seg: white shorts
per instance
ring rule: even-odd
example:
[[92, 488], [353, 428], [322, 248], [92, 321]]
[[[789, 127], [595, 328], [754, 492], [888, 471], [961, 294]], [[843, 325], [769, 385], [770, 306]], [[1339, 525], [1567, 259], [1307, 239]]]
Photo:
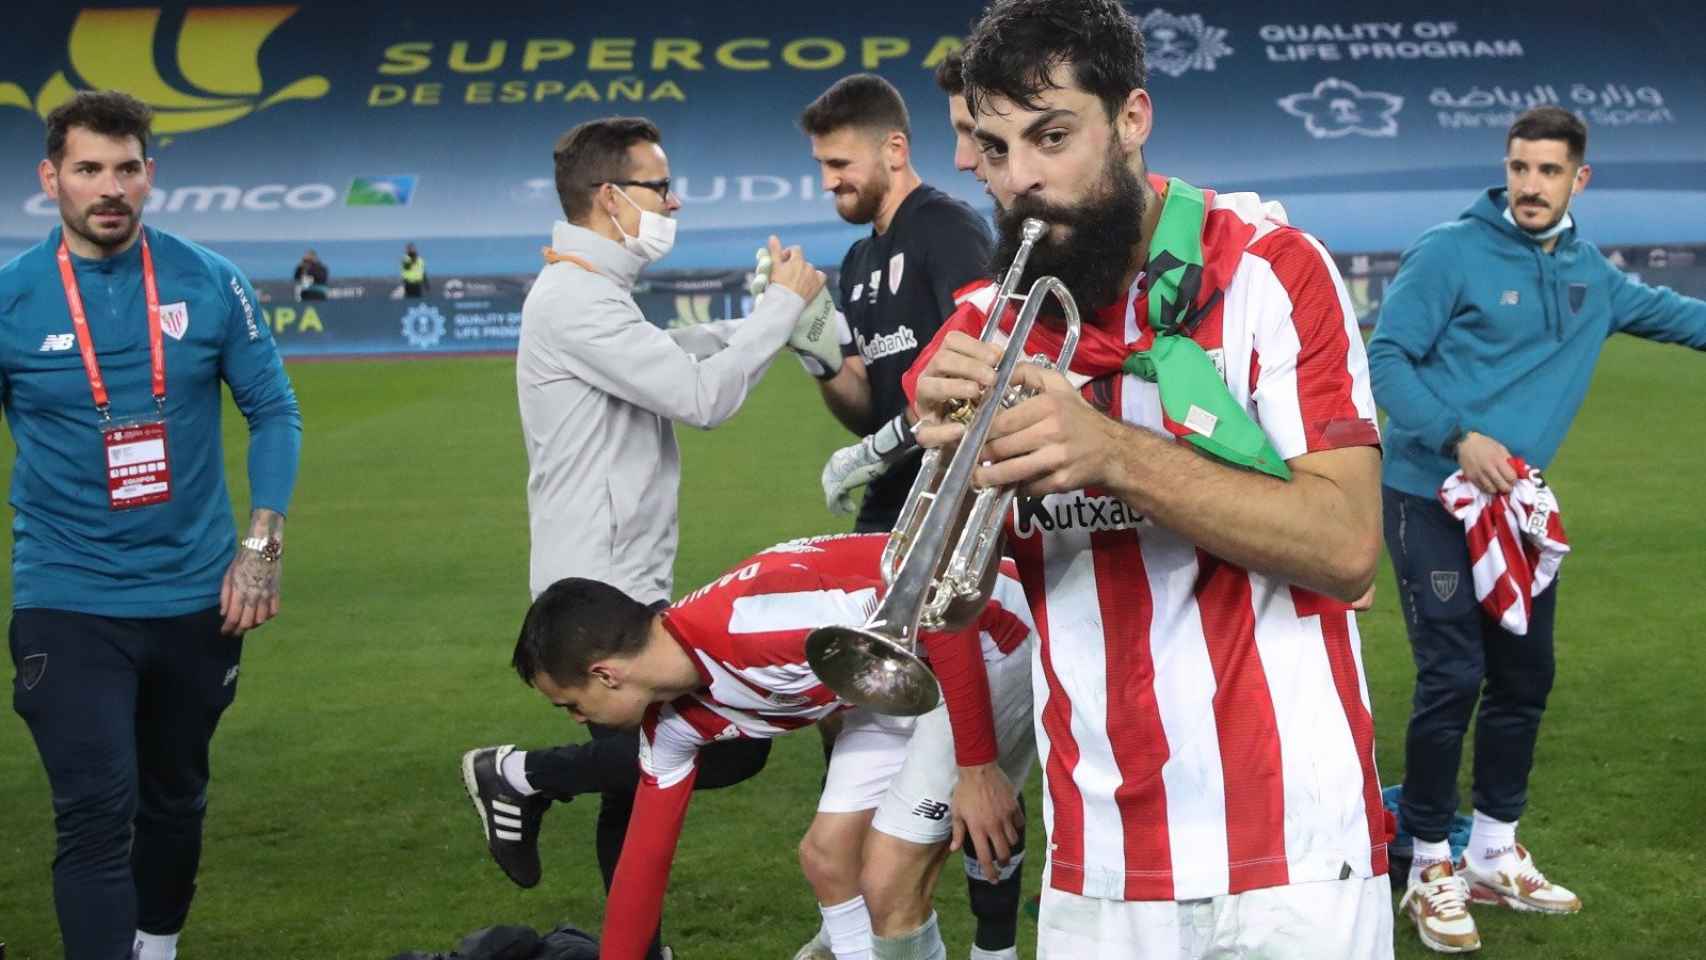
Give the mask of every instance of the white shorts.
[[1117, 957], [1132, 960], [1189, 960], [1210, 956], [1259, 956], [1267, 960], [1391, 960], [1393, 953], [1393, 913], [1389, 878], [1385, 875], [1279, 886], [1193, 901], [1117, 901], [1082, 897], [1052, 889], [1045, 878], [1038, 921], [1038, 960], [1080, 960], [1092, 957]]
[[869, 810], [878, 806], [906, 758], [908, 745], [918, 718], [884, 715], [862, 707], [844, 712], [844, 725], [835, 741], [824, 786], [817, 809], [821, 813], [848, 813]]
[[[917, 844], [932, 845], [947, 840], [952, 833], [951, 798], [959, 773], [946, 703], [941, 703], [919, 718], [903, 764], [889, 786], [873, 821], [873, 827], [886, 835]], [[1032, 711], [1031, 654], [1028, 641], [1002, 660], [987, 664], [998, 751], [997, 761], [1017, 792], [1022, 790], [1037, 756]]]

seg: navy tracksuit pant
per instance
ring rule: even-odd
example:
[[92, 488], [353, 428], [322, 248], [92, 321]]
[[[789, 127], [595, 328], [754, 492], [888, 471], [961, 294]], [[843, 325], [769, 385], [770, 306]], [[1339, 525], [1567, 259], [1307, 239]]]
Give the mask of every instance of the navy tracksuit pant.
[[1463, 742], [1473, 715], [1475, 721], [1473, 808], [1502, 821], [1518, 821], [1526, 806], [1528, 781], [1541, 719], [1554, 677], [1553, 631], [1558, 582], [1534, 599], [1528, 633], [1522, 637], [1506, 631], [1476, 602], [1464, 526], [1434, 498], [1417, 497], [1383, 486], [1384, 534], [1393, 565], [1417, 675], [1406, 741], [1406, 764], [1400, 811], [1401, 824], [1413, 837], [1428, 841], [1446, 841], [1459, 801], [1457, 782]]
[[165, 935], [181, 931], [194, 894], [207, 796], [209, 745], [220, 716], [234, 699], [242, 640], [221, 635], [217, 608], [177, 617], [124, 619], [44, 609], [14, 609], [8, 637], [14, 666], [14, 709], [28, 724], [51, 785], [57, 839], [53, 870], [53, 892], [67, 960], [120, 960], [130, 957], [136, 931]]

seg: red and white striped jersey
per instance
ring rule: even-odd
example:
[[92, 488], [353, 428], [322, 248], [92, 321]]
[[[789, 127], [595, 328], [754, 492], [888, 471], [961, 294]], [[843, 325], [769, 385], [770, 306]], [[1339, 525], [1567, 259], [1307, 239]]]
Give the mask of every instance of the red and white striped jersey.
[[[829, 624], [863, 624], [876, 609], [883, 590], [879, 560], [888, 536], [879, 533], [811, 538], [773, 546], [677, 602], [663, 614], [664, 626], [694, 659], [705, 688], [649, 710], [641, 730], [641, 770], [666, 788], [683, 777], [703, 744], [733, 737], [771, 737], [806, 726], [845, 706], [811, 671], [805, 656], [805, 639], [812, 629]], [[985, 660], [1002, 659], [1030, 635], [1029, 617], [1014, 569], [1009, 562], [977, 627]]]
[[[1096, 488], [1017, 501], [1007, 535], [1040, 634], [1034, 678], [1053, 887], [1083, 896], [1121, 900], [1183, 900], [1298, 882], [1382, 874], [1387, 868], [1385, 827], [1373, 754], [1373, 728], [1356, 624], [1346, 604], [1218, 559]], [[1204, 232], [1205, 271], [1222, 296], [1211, 300], [1191, 336], [1214, 358], [1228, 387], [1284, 459], [1339, 447], [1379, 444], [1365, 355], [1350, 297], [1329, 255], [1317, 240], [1285, 224], [1282, 210], [1243, 194], [1212, 196]], [[1105, 369], [1076, 378], [1090, 402], [1124, 422], [1163, 433], [1158, 390], [1152, 382]], [[1142, 280], [1121, 301], [1096, 313], [1101, 332], [1145, 347], [1152, 341]], [[971, 290], [943, 330], [979, 331], [993, 295]], [[909, 374], [912, 383], [940, 341], [940, 335]]]
[[[883, 590], [879, 562], [886, 534], [821, 537], [784, 543], [758, 554], [678, 602], [661, 616], [665, 628], [694, 660], [704, 684], [700, 691], [648, 709], [640, 730], [641, 783], [606, 908], [606, 917], [621, 919], [605, 925], [600, 956], [612, 960], [641, 960], [657, 923], [673, 857], [696, 776], [698, 749], [710, 742], [738, 737], [771, 737], [811, 723], [846, 706], [815, 678], [805, 658], [805, 639], [812, 629], [829, 624], [862, 624], [876, 608]], [[987, 659], [1006, 657], [1033, 633], [1014, 567], [1008, 561], [975, 628]], [[983, 696], [987, 701], [987, 678], [979, 662], [968, 669], [961, 665], [973, 647], [970, 630], [958, 635], [926, 634], [920, 638], [933, 654], [952, 661], [961, 676], [984, 679]], [[935, 662], [946, 696], [965, 685], [950, 682], [946, 663]]]
[[1508, 461], [1518, 477], [1509, 494], [1484, 494], [1459, 469], [1444, 481], [1437, 495], [1444, 508], [1464, 523], [1476, 599], [1504, 630], [1519, 636], [1526, 636], [1534, 598], [1550, 587], [1570, 547], [1563, 527], [1558, 499], [1538, 470], [1514, 455]]

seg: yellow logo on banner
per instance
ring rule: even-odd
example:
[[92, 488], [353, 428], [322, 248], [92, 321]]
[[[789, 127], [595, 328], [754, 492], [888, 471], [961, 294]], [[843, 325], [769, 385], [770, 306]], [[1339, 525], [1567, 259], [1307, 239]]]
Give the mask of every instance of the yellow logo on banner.
[[296, 6], [259, 6], [251, 7], [196, 7], [186, 11], [176, 44], [177, 69], [193, 89], [178, 88], [163, 78], [153, 56], [161, 12], [160, 8], [84, 9], [76, 18], [68, 44], [69, 70], [53, 73], [32, 101], [18, 83], [0, 83], [0, 105], [32, 109], [43, 118], [78, 92], [68, 73], [82, 81], [86, 89], [121, 89], [150, 105], [155, 111], [153, 130], [156, 135], [186, 133], [224, 125], [282, 101], [323, 97], [331, 87], [326, 77], [305, 76], [266, 96], [259, 65], [259, 49], [274, 30], [298, 10]]

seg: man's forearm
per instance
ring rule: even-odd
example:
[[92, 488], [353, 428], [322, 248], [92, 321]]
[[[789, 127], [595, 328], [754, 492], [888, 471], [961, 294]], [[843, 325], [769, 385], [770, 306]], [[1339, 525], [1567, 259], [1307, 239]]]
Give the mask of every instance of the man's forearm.
[[[245, 399], [251, 402], [249, 409], [244, 410], [250, 432], [246, 463], [251, 505], [281, 514], [288, 509], [299, 469], [302, 432], [300, 409], [288, 383], [281, 383], [261, 398], [254, 397], [247, 391], [240, 395], [240, 407]], [[282, 381], [282, 370], [277, 376]]]
[[828, 380], [818, 382], [826, 406], [839, 422], [854, 434], [862, 435], [868, 432], [871, 426], [871, 391], [864, 369], [849, 359], [835, 376]]
[[1307, 455], [1311, 458], [1331, 457], [1349, 468], [1334, 473], [1353, 480], [1338, 480], [1294, 465], [1293, 478], [1289, 482], [1223, 465], [1156, 433], [1107, 420], [1110, 492], [1152, 521], [1222, 559], [1349, 602], [1362, 595], [1372, 580], [1380, 549], [1379, 460], [1374, 448], [1358, 447]]
[[670, 788], [660, 788], [650, 781], [643, 781], [635, 796], [633, 812], [608, 898], [602, 930], [600, 957], [606, 960], [642, 960], [660, 920], [664, 895], [697, 772], [697, 765], [679, 782]]

